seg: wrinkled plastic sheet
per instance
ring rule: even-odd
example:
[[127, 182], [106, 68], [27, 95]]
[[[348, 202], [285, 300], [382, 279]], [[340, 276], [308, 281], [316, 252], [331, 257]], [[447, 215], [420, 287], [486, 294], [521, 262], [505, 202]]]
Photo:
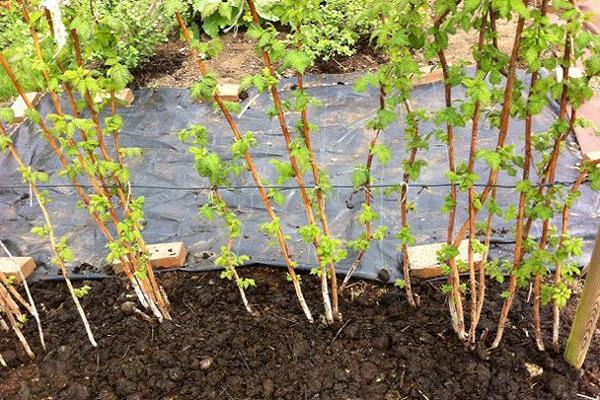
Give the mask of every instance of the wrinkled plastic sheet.
[[[232, 137], [225, 120], [212, 104], [193, 103], [185, 89], [139, 89], [132, 107], [119, 110], [125, 122], [121, 134], [121, 145], [143, 147], [144, 157], [129, 162], [135, 196], [145, 196], [145, 214], [147, 221], [144, 236], [147, 243], [184, 241], [191, 254], [184, 269], [196, 271], [214, 269], [214, 256], [226, 242], [226, 229], [219, 219], [209, 223], [196, 212], [206, 199], [208, 182], [197, 175], [188, 146], [180, 142], [176, 132], [197, 123], [206, 125], [210, 136], [210, 147], [227, 158]], [[312, 137], [317, 161], [330, 176], [335, 188], [326, 204], [332, 235], [345, 240], [357, 238], [364, 228], [356, 219], [364, 199], [364, 192], [353, 193], [351, 178], [354, 164], [365, 164], [373, 132], [366, 128], [366, 121], [375, 115], [378, 105], [378, 92], [372, 89], [361, 94], [353, 92], [353, 83], [358, 74], [307, 76], [308, 93], [322, 101], [322, 106], [309, 109], [310, 120], [320, 128]], [[58, 175], [59, 162], [34, 126], [24, 123], [14, 135], [14, 142], [26, 161], [36, 168], [52, 175], [50, 194], [53, 200], [48, 206], [58, 235], [66, 235], [75, 253], [74, 266], [86, 265], [84, 277], [102, 276], [105, 272], [106, 241], [86, 212], [76, 206], [78, 197], [66, 178]], [[10, 155], [0, 155], [0, 237], [16, 255], [32, 255], [41, 266], [34, 276], [41, 279], [57, 279], [57, 270], [51, 265], [48, 243], [29, 232], [32, 227], [43, 223], [38, 207], [30, 204], [28, 188], [23, 186]], [[421, 186], [411, 186], [407, 194], [416, 207], [409, 215], [409, 222], [419, 244], [445, 241], [448, 216], [439, 212], [447, 192], [447, 147], [432, 138], [430, 149], [417, 155], [427, 161], [418, 182]], [[221, 190], [225, 199], [243, 222], [243, 235], [234, 243], [234, 252], [251, 256], [249, 264], [284, 266], [277, 247], [259, 229], [260, 224], [268, 220], [257, 190], [252, 187]], [[354, 276], [391, 282], [401, 276], [401, 256], [395, 234], [400, 228], [399, 198], [396, 194], [387, 196], [377, 188], [371, 204], [382, 219], [374, 224], [388, 225], [390, 234], [383, 242], [373, 241]], [[246, 110], [237, 121], [242, 132], [253, 131], [259, 144], [252, 151], [259, 173], [271, 182], [276, 182], [276, 172], [269, 159], [288, 160], [277, 120], [266, 117], [264, 112], [272, 106], [269, 96], [251, 93], [241, 104]], [[307, 222], [298, 189], [283, 189], [286, 200], [284, 205], [276, 207], [284, 232], [292, 237], [289, 243], [293, 256], [302, 270], [316, 266], [314, 249], [300, 240], [295, 230]], [[372, 174], [376, 185], [399, 184], [402, 178], [402, 160], [408, 156], [405, 147], [402, 111], [399, 120], [380, 135], [380, 141], [390, 146], [394, 155], [388, 166], [373, 163]], [[591, 247], [598, 223], [599, 209], [597, 195], [584, 184], [581, 197], [571, 213], [570, 233], [583, 238], [586, 250]], [[512, 259], [514, 243], [514, 223], [496, 217], [490, 256]], [[414, 108], [439, 109], [444, 107], [443, 83], [415, 87], [412, 102]], [[578, 156], [567, 150], [561, 155], [556, 181], [574, 181]], [[458, 161], [468, 159], [470, 131], [468, 127], [455, 129], [455, 152]], [[512, 120], [507, 140], [520, 152], [524, 145], [524, 122]], [[478, 148], [495, 148], [497, 131], [482, 122]], [[556, 117], [556, 107], [550, 107], [534, 119], [534, 132], [544, 131]], [[514, 188], [498, 188], [498, 200], [501, 205], [517, 204], [518, 196]], [[457, 227], [465, 220], [467, 195], [459, 195]], [[254, 186], [250, 173], [244, 172], [232, 182], [234, 186]], [[489, 171], [482, 160], [475, 165], [481, 183], [485, 182]], [[357, 255], [350, 250], [348, 258], [337, 266], [343, 275]], [[503, 185], [512, 186], [520, 179], [502, 173], [498, 182]], [[51, 103], [47, 96], [38, 107], [43, 115], [51, 111]], [[283, 97], [291, 96], [293, 88], [288, 81], [282, 83]], [[424, 133], [437, 128], [431, 123], [421, 123], [420, 130]], [[459, 87], [453, 92], [457, 100], [465, 94]], [[294, 126], [297, 116], [290, 114], [287, 119], [290, 126]], [[539, 236], [541, 227], [534, 225], [531, 234]], [[578, 260], [584, 264], [589, 257], [589, 250]], [[312, 183], [312, 175], [306, 173], [307, 186]]]

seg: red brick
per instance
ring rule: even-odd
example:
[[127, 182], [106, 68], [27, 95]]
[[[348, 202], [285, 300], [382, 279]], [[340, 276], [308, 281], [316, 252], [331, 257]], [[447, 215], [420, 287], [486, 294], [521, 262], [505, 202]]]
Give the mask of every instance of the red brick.
[[442, 69], [435, 69], [433, 70], [429, 67], [421, 67], [421, 76], [412, 78], [412, 82], [414, 86], [424, 85], [436, 83], [444, 80], [443, 73]]

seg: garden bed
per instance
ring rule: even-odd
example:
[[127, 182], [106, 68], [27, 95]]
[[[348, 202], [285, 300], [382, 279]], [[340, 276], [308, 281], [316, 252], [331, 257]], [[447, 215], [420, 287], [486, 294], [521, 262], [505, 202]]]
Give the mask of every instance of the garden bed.
[[[341, 19], [319, 2], [293, 2], [266, 10], [255, 0], [239, 3], [239, 13], [226, 3], [200, 11], [203, 30], [214, 38], [234, 14], [244, 22], [245, 35], [229, 36], [224, 45], [198, 36], [195, 17], [178, 1], [143, 14], [142, 20], [164, 13], [166, 25], [157, 16], [150, 30], [163, 29], [159, 38], [128, 27], [77, 7], [48, 10], [46, 24], [21, 0], [9, 5], [35, 51], [19, 50], [23, 63], [1, 50], [0, 67], [26, 106], [23, 115], [31, 122], [12, 127], [20, 119], [11, 109], [0, 109], [0, 149], [10, 155], [0, 160], [0, 245], [9, 264], [13, 254], [33, 256], [39, 266], [27, 285], [24, 275], [0, 275], [0, 343], [0, 399], [364, 398], [369, 399], [593, 399], [600, 395], [600, 359], [596, 345], [584, 359], [596, 334], [597, 308], [592, 296], [600, 290], [600, 239], [596, 240], [583, 296], [579, 281], [596, 228], [600, 162], [578, 151], [572, 133], [585, 124], [579, 107], [593, 96], [592, 81], [600, 76], [600, 40], [582, 29], [585, 18], [572, 3], [466, 2], [457, 7], [424, 1], [383, 5], [361, 15], [364, 25], [347, 40], [328, 40], [325, 27], [348, 25], [359, 10], [347, 8]], [[155, 273], [151, 244], [176, 242], [185, 243], [192, 254], [177, 272]], [[173, 40], [147, 69], [131, 73], [167, 36], [174, 19], [189, 51]], [[418, 266], [436, 267], [441, 280], [410, 283]], [[21, 82], [37, 80], [45, 99], [35, 106]], [[119, 93], [141, 87], [132, 106], [120, 110]], [[238, 91], [225, 95], [223, 82], [238, 82], [244, 96]], [[426, 260], [414, 260], [415, 248], [427, 245]], [[351, 57], [326, 62], [332, 51]], [[475, 62], [471, 68], [459, 61], [462, 53]], [[354, 41], [370, 32], [371, 45]], [[133, 41], [137, 37], [145, 39], [138, 53]], [[109, 275], [116, 263], [123, 276]], [[562, 20], [553, 22], [550, 8]], [[128, 7], [106, 11], [127, 13]]]
[[[168, 273], [160, 276], [172, 303], [173, 320], [162, 324], [150, 323], [130, 313], [124, 291], [116, 279], [108, 279], [89, 283], [93, 290], [83, 301], [99, 344], [98, 349], [92, 349], [82, 331], [71, 301], [60, 283], [35, 283], [33, 290], [43, 315], [49, 352], [45, 354], [32, 339], [37, 361], [30, 362], [13, 340], [1, 339], [0, 350], [13, 368], [0, 370], [0, 398], [5, 399], [204, 399], [208, 398], [369, 399], [575, 399], [600, 395], [600, 348], [597, 337], [590, 349], [583, 373], [566, 366], [560, 355], [535, 351], [530, 308], [524, 290], [516, 300], [503, 344], [489, 355], [484, 351], [466, 352], [455, 338], [437, 282], [417, 282], [415, 290], [421, 297], [421, 306], [417, 311], [410, 309], [402, 292], [396, 288], [359, 280], [346, 291], [342, 301], [345, 320], [327, 329], [321, 323], [306, 324], [293, 298], [292, 287], [278, 269], [255, 268], [245, 270], [244, 274], [257, 280], [257, 287], [249, 291], [250, 300], [261, 315], [254, 318], [244, 310], [236, 287], [218, 277], [218, 273]], [[481, 324], [493, 333], [499, 312], [501, 287], [495, 284], [491, 288]], [[305, 294], [310, 305], [318, 304], [320, 295], [317, 280], [305, 278]], [[573, 296], [565, 312], [565, 326], [569, 326], [577, 296]], [[35, 337], [34, 326], [28, 324], [27, 337]], [[548, 333], [551, 319], [544, 315], [545, 329]]]

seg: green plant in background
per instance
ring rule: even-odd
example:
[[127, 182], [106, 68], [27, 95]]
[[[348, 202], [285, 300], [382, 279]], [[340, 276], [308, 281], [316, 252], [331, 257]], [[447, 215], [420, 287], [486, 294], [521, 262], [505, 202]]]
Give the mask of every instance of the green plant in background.
[[[247, 26], [251, 19], [245, 15], [246, 11], [245, 0], [187, 0], [191, 9], [191, 15], [199, 20], [202, 31], [215, 40], [221, 32], [227, 32], [233, 28], [237, 31], [238, 26]], [[258, 12], [261, 18], [271, 21], [276, 21], [279, 19], [272, 12], [272, 7], [280, 2], [280, 0], [258, 0], [256, 4]]]
[[[367, 1], [355, 0], [346, 1], [342, 0], [328, 0], [308, 3], [305, 8], [305, 14], [302, 32], [303, 38], [303, 48], [311, 57], [327, 61], [334, 57], [345, 56], [350, 56], [356, 53], [358, 40], [369, 35], [374, 25], [371, 21], [366, 20], [363, 15], [370, 7], [372, 0]], [[247, 27], [251, 21], [245, 0], [188, 0], [192, 16], [198, 20], [203, 32], [214, 39], [221, 33], [230, 31], [232, 28]], [[254, 2], [258, 14], [262, 20], [273, 22], [280, 21], [284, 29], [294, 31], [295, 27], [289, 21], [280, 19], [289, 7], [284, 0], [258, 0]]]
[[[174, 10], [169, 1], [137, 0], [127, 0], [123, 1], [105, 0], [90, 1], [84, 0], [75, 0], [70, 2], [69, 8], [74, 12], [74, 24], [79, 30], [82, 42], [82, 48], [89, 52], [85, 58], [103, 64], [108, 60], [103, 58], [103, 54], [96, 52], [87, 45], [88, 34], [95, 33], [98, 26], [108, 28], [103, 37], [97, 35], [93, 40], [98, 43], [103, 39], [112, 40], [112, 49], [122, 64], [129, 68], [134, 68], [149, 60], [156, 52], [157, 45], [166, 42], [173, 26], [172, 21]], [[31, 42], [27, 26], [23, 19], [19, 3], [15, 0], [10, 0], [8, 9], [0, 12], [0, 46], [25, 91], [39, 91], [45, 86], [43, 75], [28, 63], [34, 55], [34, 48]], [[4, 71], [0, 71], [0, 102], [9, 100], [17, 94], [10, 80]], [[34, 23], [42, 43], [52, 37], [48, 26], [38, 18]], [[42, 46], [41, 50], [45, 59], [52, 59], [55, 49], [51, 46]], [[37, 0], [28, 2], [29, 9], [39, 9], [40, 2]], [[65, 56], [63, 62], [67, 68], [72, 60]], [[104, 47], [108, 49], [108, 43], [103, 43]]]
[[339, 56], [350, 56], [356, 53], [359, 39], [370, 34], [374, 26], [379, 25], [376, 20], [373, 24], [362, 16], [374, 5], [372, 0], [326, 0], [312, 4], [313, 10], [303, 29], [304, 44], [306, 51], [316, 58], [326, 61]]
[[[23, 20], [19, 7], [15, 1], [10, 1], [8, 9], [0, 8], [0, 49], [2, 49], [5, 56], [11, 63], [15, 72], [22, 82], [25, 91], [39, 91], [43, 86], [43, 75], [38, 71], [32, 70], [30, 61], [34, 54], [34, 48], [31, 42], [28, 30], [27, 25]], [[17, 95], [17, 93], [11, 81], [4, 70], [0, 70], [0, 104], [7, 102]], [[42, 48], [45, 57], [51, 57], [51, 50], [47, 47]], [[38, 2], [34, 0], [33, 4], [38, 6]]]
[[[123, 1], [105, 0], [90, 1], [84, 0], [71, 1], [70, 8], [76, 12], [76, 19], [97, 24], [103, 24], [110, 28], [110, 34], [119, 39], [114, 42], [113, 50], [120, 59], [120, 62], [129, 68], [133, 68], [147, 61], [155, 54], [157, 45], [166, 42], [173, 27], [172, 20], [175, 11], [171, 6], [171, 2], [164, 0], [127, 0]], [[85, 41], [86, 31], [81, 30], [82, 46], [87, 49]], [[99, 53], [95, 60], [104, 61]], [[107, 35], [107, 40], [111, 37]], [[96, 56], [92, 52], [91, 56]]]

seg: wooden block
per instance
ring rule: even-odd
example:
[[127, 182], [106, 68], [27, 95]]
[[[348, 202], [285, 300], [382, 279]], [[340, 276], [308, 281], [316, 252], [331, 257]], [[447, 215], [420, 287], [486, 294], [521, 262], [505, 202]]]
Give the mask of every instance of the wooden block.
[[[21, 122], [25, 118], [28, 108], [23, 98], [19, 96], [12, 105], [11, 108], [14, 114], [14, 122]], [[30, 103], [32, 103], [35, 107], [41, 98], [41, 93], [37, 92], [27, 92], [25, 94]]]
[[[597, 136], [593, 128], [577, 127], [575, 129], [575, 134], [583, 156], [584, 160], [589, 161], [594, 161], [600, 159], [600, 137]], [[596, 94], [589, 100], [580, 106], [577, 116], [590, 120], [600, 129], [600, 113], [597, 111], [600, 110], [600, 94]]]
[[[430, 244], [408, 247], [408, 256], [410, 264], [411, 277], [415, 277], [423, 279], [427, 279], [441, 276], [442, 272], [437, 260], [437, 253], [442, 247], [444, 243], [434, 243]], [[463, 240], [459, 247], [460, 255], [456, 258], [466, 263], [468, 258], [468, 240]], [[482, 255], [474, 252], [474, 259], [476, 267], [477, 269], [482, 259]]]
[[431, 84], [444, 80], [443, 73], [442, 69], [435, 69], [433, 70], [429, 67], [421, 67], [421, 76], [412, 78], [412, 82], [414, 86], [424, 85]]
[[600, 160], [600, 151], [593, 151], [589, 152], [583, 153], [583, 158], [584, 162], [592, 162]]
[[596, 34], [600, 34], [600, 5], [597, 0], [583, 0], [577, 2], [577, 7], [579, 7], [583, 12], [592, 14], [590, 19], [586, 19], [584, 23], [584, 27], [588, 30]]
[[18, 270], [21, 270], [25, 278], [27, 278], [35, 271], [36, 267], [35, 262], [32, 257], [0, 257], [0, 273], [6, 274], [8, 277], [14, 276], [14, 283], [19, 285], [22, 281]]
[[[187, 250], [183, 242], [175, 242], [171, 243], [164, 243], [147, 245], [147, 249], [150, 254], [150, 262], [153, 267], [159, 269], [169, 269], [182, 267], [185, 263], [187, 255]], [[117, 273], [121, 272], [121, 264], [118, 260], [113, 263], [113, 270]]]
[[[126, 88], [115, 93], [115, 98], [116, 96], [118, 107], [130, 107], [134, 101], [135, 97], [132, 90], [128, 88]], [[94, 103], [100, 103], [106, 101], [110, 99], [110, 93], [107, 92], [97, 93], [94, 99]]]
[[240, 100], [240, 88], [239, 84], [223, 83], [219, 83], [217, 87], [218, 93], [221, 98], [226, 101], [237, 102]]
[[[575, 67], [571, 66], [568, 71], [568, 74], [570, 78], [580, 78], [584, 76], [584, 71], [580, 68]], [[563, 78], [563, 72], [562, 67], [557, 67], [554, 72], [556, 77], [557, 82], [561, 82]]]
[[165, 243], [150, 245], [148, 246], [148, 250], [151, 255], [150, 260], [154, 268], [175, 268], [182, 267], [185, 263], [187, 251], [183, 242], [174, 242], [172, 243]]

